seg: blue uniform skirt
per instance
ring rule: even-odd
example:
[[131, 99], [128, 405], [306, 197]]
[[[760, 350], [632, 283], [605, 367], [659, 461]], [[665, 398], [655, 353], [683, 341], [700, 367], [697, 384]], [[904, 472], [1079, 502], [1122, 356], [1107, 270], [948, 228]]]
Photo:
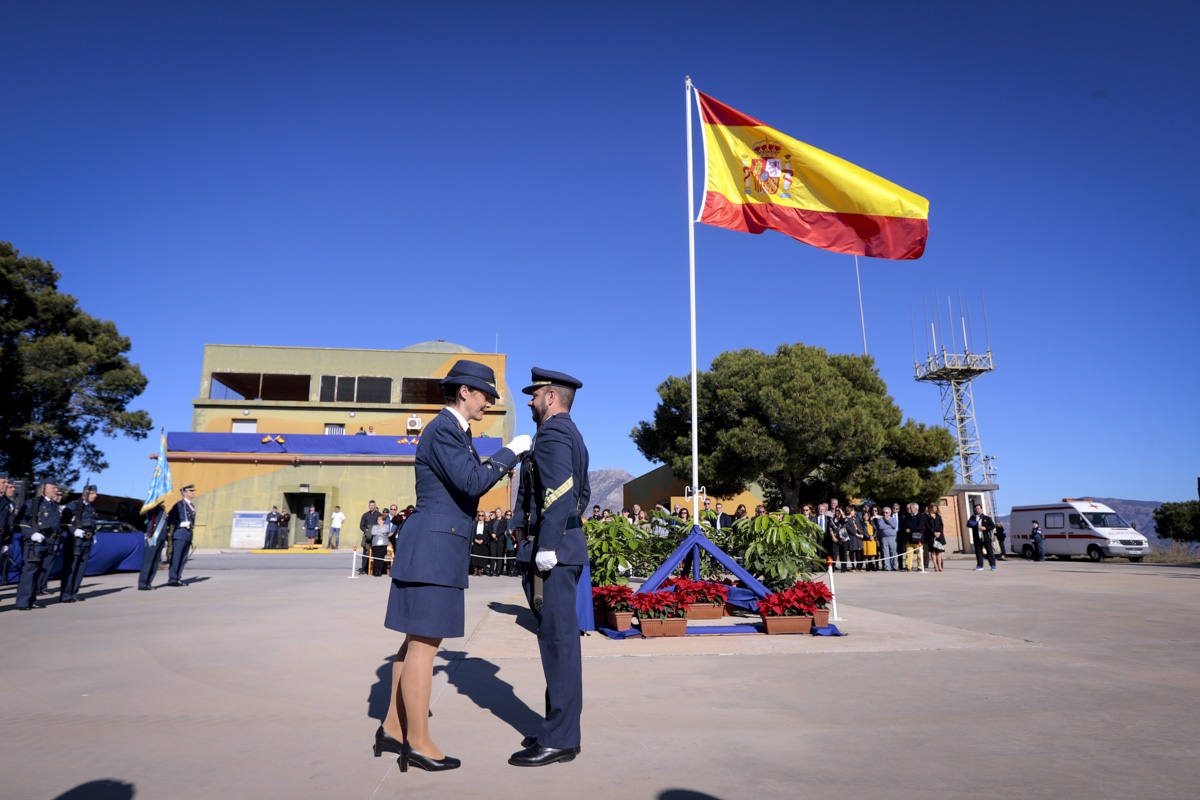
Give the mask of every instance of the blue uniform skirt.
[[405, 582], [393, 578], [385, 618], [385, 627], [412, 635], [433, 638], [456, 638], [464, 636], [465, 626], [465, 603], [462, 589], [443, 585]]

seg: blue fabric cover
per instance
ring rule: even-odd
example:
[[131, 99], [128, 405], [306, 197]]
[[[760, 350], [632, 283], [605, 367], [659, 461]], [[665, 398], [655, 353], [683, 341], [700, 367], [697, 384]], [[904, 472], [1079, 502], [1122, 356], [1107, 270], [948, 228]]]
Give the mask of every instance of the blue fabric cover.
[[692, 531], [668, 558], [647, 580], [636, 593], [652, 592], [657, 590], [679, 565], [690, 551], [695, 550], [694, 564], [698, 570], [700, 551], [706, 552], [744, 584], [757, 598], [763, 598], [770, 594], [769, 590], [705, 536], [698, 525], [693, 527]]
[[[277, 434], [259, 433], [221, 433], [169, 432], [167, 436], [167, 450], [173, 453], [186, 452], [263, 454], [376, 455], [415, 456], [419, 436], [382, 436], [280, 434], [285, 441], [281, 443], [274, 441]], [[490, 457], [502, 448], [502, 440], [496, 437], [474, 437], [471, 442], [482, 458]], [[266, 443], [261, 441], [266, 435], [270, 437]]]
[[[96, 534], [89, 558], [85, 575], [94, 575], [105, 574], [116, 571], [136, 571], [140, 569], [144, 550], [144, 534], [137, 532], [106, 532]], [[23, 537], [26, 531], [22, 529], [14, 533], [13, 542], [10, 548], [12, 562], [9, 566], [9, 580], [16, 581], [19, 577], [20, 568], [23, 561]], [[56, 558], [50, 573], [51, 578], [60, 577], [63, 567], [60, 547], [60, 553]]]

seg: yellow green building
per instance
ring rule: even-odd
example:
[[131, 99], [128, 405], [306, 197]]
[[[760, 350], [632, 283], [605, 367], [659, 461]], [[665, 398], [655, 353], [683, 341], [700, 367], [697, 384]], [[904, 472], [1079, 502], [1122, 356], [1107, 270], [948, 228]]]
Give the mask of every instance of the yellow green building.
[[[192, 431], [167, 433], [167, 451], [174, 487], [195, 484], [197, 515], [193, 546], [202, 548], [261, 547], [261, 521], [274, 505], [292, 514], [288, 542], [304, 542], [303, 510], [315, 504], [322, 521], [322, 536], [328, 536], [330, 516], [337, 505], [346, 516], [340, 546], [349, 547], [359, 544], [358, 521], [372, 498], [381, 506], [415, 504], [413, 460], [422, 429], [443, 407], [440, 381], [459, 358], [468, 358], [493, 367], [501, 397], [472, 429], [476, 449], [486, 458], [514, 435], [514, 405], [506, 380], [506, 355], [476, 352], [452, 343], [437, 340], [395, 350], [205, 345], [199, 395], [193, 402]], [[510, 507], [511, 476], [481, 497], [480, 508]]]

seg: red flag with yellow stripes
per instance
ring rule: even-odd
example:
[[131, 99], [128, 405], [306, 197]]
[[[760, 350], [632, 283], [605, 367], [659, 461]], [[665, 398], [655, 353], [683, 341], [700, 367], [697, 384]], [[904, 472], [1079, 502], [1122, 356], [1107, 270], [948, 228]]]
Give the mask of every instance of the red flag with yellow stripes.
[[788, 136], [704, 94], [697, 92], [704, 131], [707, 184], [699, 222], [756, 234], [771, 229], [811, 245], [835, 252], [891, 259], [917, 259], [923, 254], [928, 234], [928, 200], [858, 166]]

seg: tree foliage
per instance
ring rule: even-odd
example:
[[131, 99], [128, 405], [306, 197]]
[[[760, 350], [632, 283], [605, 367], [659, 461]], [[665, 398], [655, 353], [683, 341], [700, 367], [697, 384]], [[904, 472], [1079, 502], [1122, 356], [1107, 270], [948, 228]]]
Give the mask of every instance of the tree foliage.
[[1166, 502], [1153, 511], [1156, 531], [1159, 536], [1183, 542], [1193, 542], [1200, 541], [1200, 501]]
[[82, 467], [96, 473], [108, 466], [94, 440], [95, 435], [145, 437], [153, 425], [146, 411], [127, 411], [127, 405], [143, 391], [147, 382], [139, 368], [125, 357], [131, 346], [129, 339], [120, 335], [114, 323], [92, 317], [79, 308], [75, 297], [58, 292], [59, 275], [48, 262], [21, 255], [9, 242], [0, 243], [0, 469], [16, 477], [54, 478], [63, 483], [75, 483]]
[[[713, 360], [711, 371], [700, 372], [698, 386], [700, 475], [710, 495], [734, 495], [756, 480], [794, 510], [803, 502], [816, 502], [833, 496], [869, 498], [882, 502], [928, 502], [946, 493], [954, 483], [953, 467], [947, 463], [954, 451], [954, 440], [946, 429], [904, 420], [869, 356], [827, 354], [824, 349], [798, 344], [780, 345], [773, 355], [750, 349], [722, 353]], [[636, 445], [648, 459], [668, 464], [679, 479], [691, 480], [690, 379], [671, 376], [657, 388], [661, 399], [652, 421], [639, 423], [631, 434]]]

